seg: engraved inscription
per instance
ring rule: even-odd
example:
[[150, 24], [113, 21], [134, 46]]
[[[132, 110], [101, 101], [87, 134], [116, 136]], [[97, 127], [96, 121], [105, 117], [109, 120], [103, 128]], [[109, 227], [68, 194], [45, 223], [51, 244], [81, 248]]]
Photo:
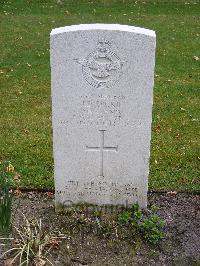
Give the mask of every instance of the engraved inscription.
[[98, 181], [84, 181], [86, 182], [72, 180], [68, 180], [64, 189], [60, 191], [55, 191], [59, 194], [63, 194], [67, 197], [80, 197], [80, 199], [87, 198], [87, 196], [91, 197], [101, 197], [105, 196], [109, 194], [111, 197], [113, 201], [117, 201], [119, 198], [119, 202], [122, 198], [126, 200], [129, 199], [131, 203], [133, 200], [137, 201], [138, 199], [138, 187], [135, 187], [134, 183], [120, 184], [116, 182]]
[[102, 177], [104, 177], [104, 171], [103, 173], [104, 163], [104, 156], [103, 158], [104, 151], [113, 151], [117, 152], [118, 148], [118, 146], [112, 147], [104, 146], [104, 134], [105, 130], [101, 130], [99, 131], [100, 133], [100, 145], [98, 147], [94, 147], [86, 146], [86, 151], [100, 151], [100, 172], [99, 176]]
[[107, 95], [100, 93], [93, 93], [91, 94], [86, 94], [80, 95], [79, 101], [74, 112], [64, 119], [57, 120], [57, 123], [62, 126], [77, 125], [83, 127], [88, 126], [93, 127], [97, 127], [102, 130], [106, 130], [111, 127], [114, 127], [119, 125], [125, 127], [131, 127], [134, 129], [142, 127], [142, 121], [137, 119], [128, 119], [127, 115], [123, 112], [127, 99], [123, 94], [116, 94], [112, 95], [108, 94]]
[[80, 96], [80, 99], [74, 110], [65, 120], [63, 119], [60, 120], [59, 124], [63, 126], [67, 126], [71, 124], [83, 127], [88, 126], [94, 127], [92, 126], [98, 127], [99, 130], [105, 130], [112, 127], [119, 125], [125, 126], [131, 123], [125, 118], [125, 114], [121, 111], [125, 108], [122, 107], [126, 104], [126, 98], [123, 94], [115, 95], [105, 95], [100, 93], [94, 94], [84, 94]]
[[116, 53], [112, 51], [111, 44], [108, 40], [103, 39], [98, 41], [96, 48], [96, 50], [90, 53], [86, 58], [82, 59], [75, 59], [76, 62], [82, 65], [82, 73], [84, 78], [89, 84], [95, 88], [100, 88], [104, 87], [109, 88], [113, 86], [119, 80], [122, 73], [122, 67], [124, 63], [116, 54]]
[[121, 109], [123, 102], [124, 104], [125, 96], [123, 95], [105, 95], [100, 94], [96, 95], [82, 95], [81, 98], [81, 102], [79, 112], [80, 124], [83, 125], [94, 125], [102, 127], [105, 129], [111, 126], [114, 126], [120, 123], [120, 122], [123, 118], [123, 115]]

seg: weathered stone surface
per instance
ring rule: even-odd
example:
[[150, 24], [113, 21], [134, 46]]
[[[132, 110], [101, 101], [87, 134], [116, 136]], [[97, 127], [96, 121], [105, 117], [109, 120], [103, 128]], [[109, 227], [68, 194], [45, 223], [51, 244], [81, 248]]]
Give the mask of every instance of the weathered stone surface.
[[137, 201], [142, 208], [147, 206], [147, 198], [149, 163], [151, 130], [154, 73], [155, 55], [155, 33], [150, 30], [122, 25], [90, 24], [92, 25], [81, 25], [69, 26], [52, 30], [51, 35], [51, 66], [52, 88], [53, 130], [54, 163], [55, 173], [56, 206], [60, 203], [68, 204], [84, 202], [101, 205], [106, 204], [131, 204]]

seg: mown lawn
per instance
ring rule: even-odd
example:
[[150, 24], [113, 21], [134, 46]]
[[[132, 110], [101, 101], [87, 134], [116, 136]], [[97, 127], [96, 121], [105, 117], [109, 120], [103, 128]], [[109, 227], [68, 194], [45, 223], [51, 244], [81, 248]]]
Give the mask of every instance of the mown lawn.
[[200, 33], [199, 29], [200, 21], [200, 4], [198, 0], [159, 1], [153, 0], [136, 1], [120, 0], [35, 0], [10, 0], [6, 1], [0, 0], [0, 109], [0, 160], [10, 160], [21, 177], [21, 186], [31, 188], [53, 188], [53, 170], [52, 147], [50, 81], [49, 42], [49, 35], [52, 28], [73, 24], [88, 23], [118, 23], [144, 27], [155, 30], [157, 35], [157, 46], [153, 118], [151, 155], [149, 184], [150, 190], [159, 190], [200, 191], [200, 182], [198, 178], [200, 171], [200, 154], [198, 146], [200, 137], [199, 117], [200, 111], [200, 85], [199, 81], [200, 65]]

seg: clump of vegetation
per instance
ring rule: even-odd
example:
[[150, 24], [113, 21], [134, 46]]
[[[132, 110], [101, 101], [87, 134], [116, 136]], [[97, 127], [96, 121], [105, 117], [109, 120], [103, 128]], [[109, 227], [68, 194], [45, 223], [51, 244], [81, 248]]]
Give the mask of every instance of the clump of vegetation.
[[134, 204], [131, 208], [127, 210], [122, 212], [119, 216], [118, 220], [120, 224], [124, 224], [129, 225], [138, 231], [144, 239], [153, 244], [155, 244], [159, 242], [164, 236], [164, 232], [163, 230], [165, 222], [164, 221], [160, 216], [156, 214], [156, 208], [154, 207], [147, 213], [143, 213], [138, 204]]
[[48, 260], [49, 265], [54, 265], [47, 257], [51, 249], [60, 244], [56, 237], [53, 236], [43, 228], [41, 220], [42, 219], [30, 221], [24, 215], [24, 222], [21, 228], [13, 227], [16, 231], [17, 238], [14, 239], [15, 246], [5, 252], [2, 257], [9, 255], [9, 259], [13, 265], [15, 263], [20, 266], [25, 265], [45, 265]]
[[11, 216], [12, 198], [11, 184], [12, 180], [12, 172], [14, 171], [14, 167], [12, 166], [10, 162], [2, 162], [4, 163], [0, 163], [0, 234], [5, 234], [9, 231], [11, 223]]
[[113, 241], [123, 240], [128, 241], [132, 243], [136, 243], [139, 239], [143, 238], [150, 243], [157, 244], [164, 236], [164, 226], [165, 222], [156, 212], [157, 208], [153, 206], [150, 210], [146, 211], [141, 210], [138, 204], [134, 204], [131, 208], [121, 208], [115, 209], [109, 208], [106, 210], [95, 209], [95, 206], [75, 206], [67, 209], [67, 213], [71, 224], [68, 228], [72, 228], [72, 232], [77, 229], [83, 234], [93, 233], [99, 236], [109, 239]]

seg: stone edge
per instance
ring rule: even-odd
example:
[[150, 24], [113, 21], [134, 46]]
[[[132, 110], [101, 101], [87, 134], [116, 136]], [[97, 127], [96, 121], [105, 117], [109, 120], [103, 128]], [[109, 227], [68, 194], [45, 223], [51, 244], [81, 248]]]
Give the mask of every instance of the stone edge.
[[148, 35], [146, 36], [156, 37], [155, 31], [143, 28], [126, 25], [114, 24], [80, 24], [78, 25], [74, 25], [56, 28], [51, 30], [50, 36], [51, 36], [67, 32], [83, 31], [90, 30], [108, 30], [129, 32], [139, 34]]

